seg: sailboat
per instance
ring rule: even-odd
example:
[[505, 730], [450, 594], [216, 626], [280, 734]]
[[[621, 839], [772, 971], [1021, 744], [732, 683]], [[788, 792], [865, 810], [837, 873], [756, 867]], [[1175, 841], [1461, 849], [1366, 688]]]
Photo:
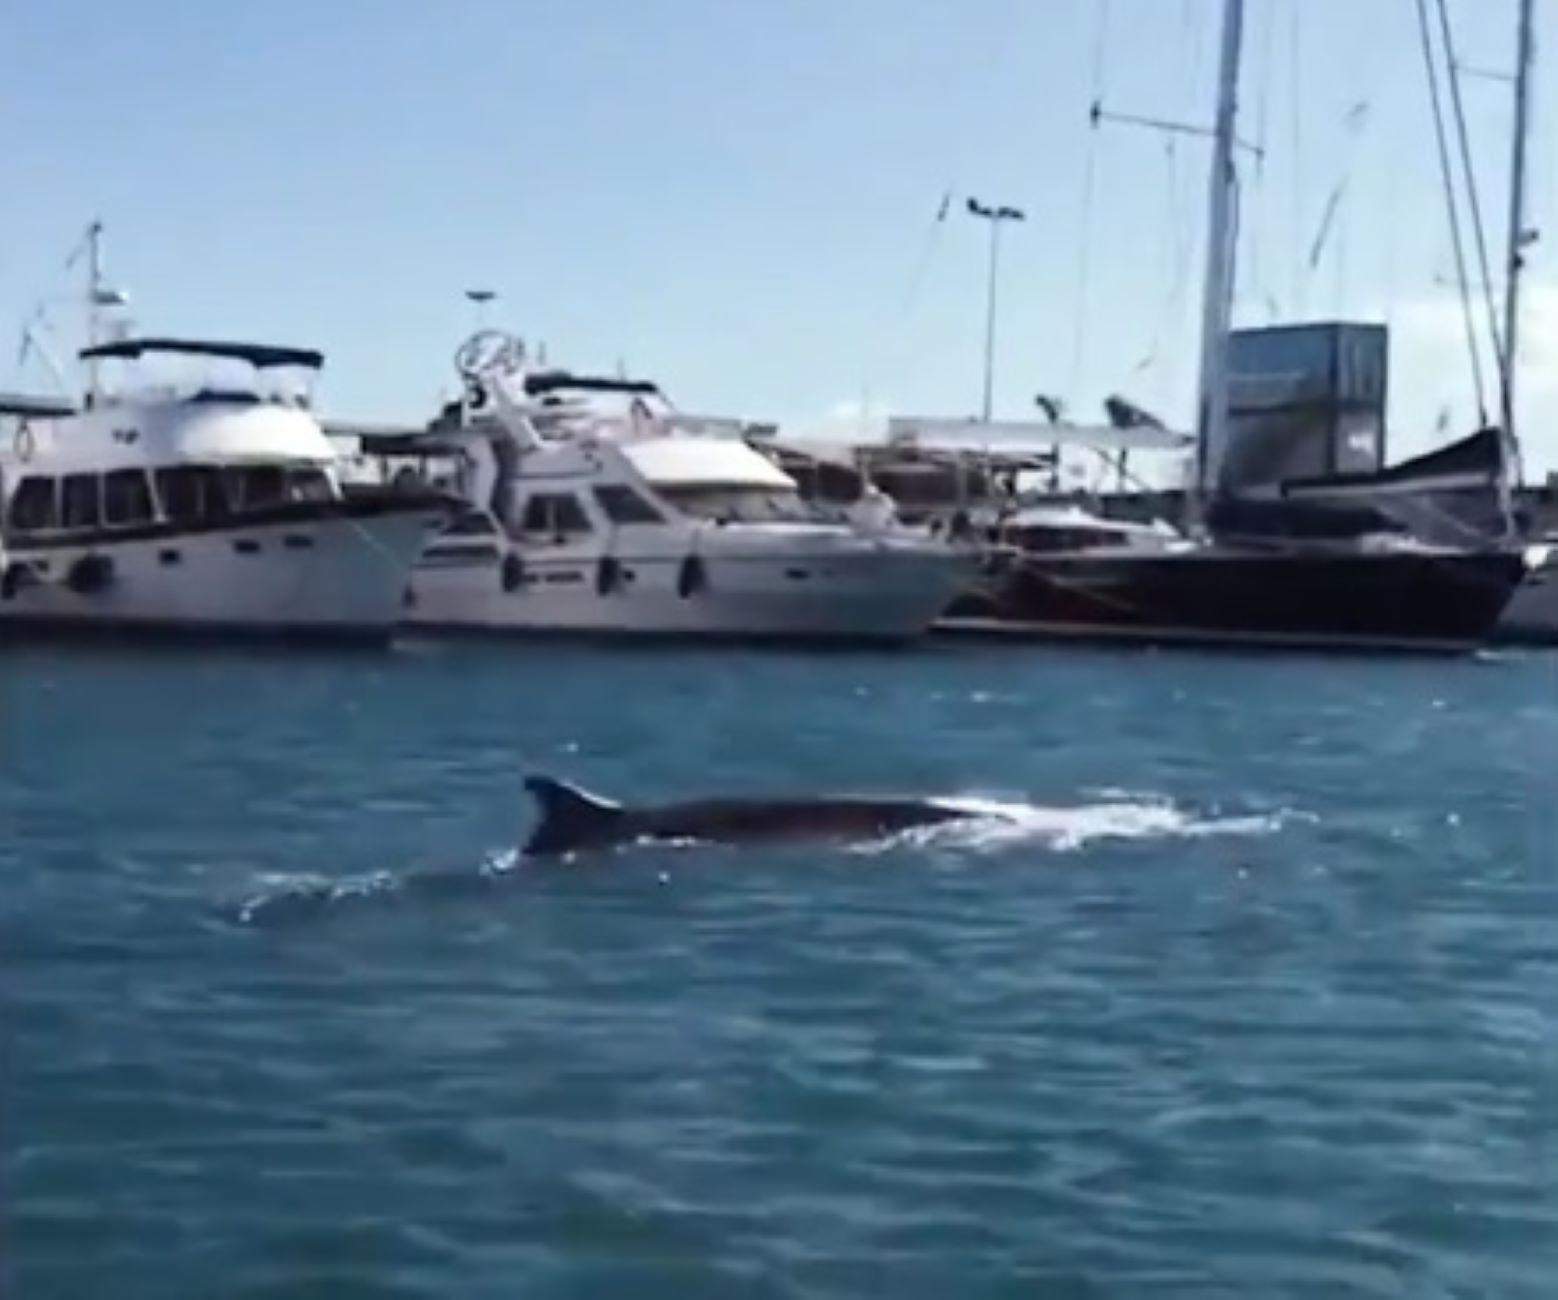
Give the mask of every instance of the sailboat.
[[1483, 428], [1457, 441], [1382, 469], [1293, 480], [1279, 484], [1278, 495], [1290, 501], [1373, 504], [1405, 523], [1418, 535], [1460, 540], [1471, 534], [1493, 538], [1513, 531], [1527, 533], [1534, 545], [1535, 567], [1517, 590], [1491, 636], [1498, 643], [1558, 644], [1558, 531], [1544, 536], [1541, 522], [1517, 508], [1511, 470], [1518, 467], [1515, 390], [1519, 375], [1520, 293], [1527, 248], [1538, 237], [1528, 220], [1526, 190], [1530, 89], [1535, 59], [1534, 0], [1519, 0], [1516, 41], [1502, 339], [1495, 337], [1500, 387], [1500, 424]]
[[1538, 556], [1506, 535], [1470, 545], [1422, 539], [1376, 503], [1244, 500], [1226, 486], [1224, 464], [1229, 448], [1229, 342], [1235, 269], [1235, 144], [1244, 11], [1243, 0], [1225, 0], [1209, 196], [1194, 477], [1187, 518], [1177, 537], [1123, 537], [1117, 544], [1005, 555], [984, 592], [986, 616], [951, 620], [960, 630], [1093, 640], [1460, 653], [1484, 645]]

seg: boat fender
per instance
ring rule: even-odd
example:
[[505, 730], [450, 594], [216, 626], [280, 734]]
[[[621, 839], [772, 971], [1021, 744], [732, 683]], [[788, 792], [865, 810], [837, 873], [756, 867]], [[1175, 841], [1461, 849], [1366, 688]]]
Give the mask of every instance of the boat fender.
[[87, 596], [96, 594], [104, 590], [112, 584], [115, 576], [113, 562], [108, 556], [97, 554], [88, 554], [80, 557], [71, 564], [65, 576], [65, 585], [77, 595]]
[[516, 553], [511, 551], [505, 557], [501, 566], [501, 579], [503, 590], [507, 592], [512, 592], [516, 590], [523, 584], [525, 577], [525, 571], [523, 559]]
[[7, 600], [14, 599], [18, 593], [29, 586], [35, 585], [37, 578], [35, 571], [17, 560], [7, 566], [0, 576], [0, 599]]
[[596, 585], [598, 594], [604, 596], [617, 589], [620, 579], [620, 562], [612, 556], [604, 556], [598, 561]]
[[680, 568], [678, 583], [678, 594], [684, 598], [704, 589], [707, 584], [705, 568], [701, 557], [695, 554], [690, 554], [684, 560]]

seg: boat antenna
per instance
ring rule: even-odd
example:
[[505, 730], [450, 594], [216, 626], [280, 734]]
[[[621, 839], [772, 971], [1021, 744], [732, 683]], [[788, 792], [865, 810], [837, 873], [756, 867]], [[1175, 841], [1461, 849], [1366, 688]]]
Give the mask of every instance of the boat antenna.
[[475, 328], [478, 332], [486, 328], [488, 321], [488, 312], [489, 306], [497, 297], [496, 292], [490, 289], [478, 288], [465, 290], [465, 297], [474, 305], [475, 323]]
[[[103, 271], [102, 237], [104, 225], [101, 219], [94, 219], [89, 225], [82, 240], [67, 259], [66, 270], [72, 269], [85, 252], [87, 265], [86, 311], [88, 348], [93, 348], [105, 340], [102, 317], [103, 308], [127, 306], [128, 295], [106, 284]], [[99, 394], [99, 363], [95, 357], [88, 359], [85, 404], [89, 408], [95, 405]]]

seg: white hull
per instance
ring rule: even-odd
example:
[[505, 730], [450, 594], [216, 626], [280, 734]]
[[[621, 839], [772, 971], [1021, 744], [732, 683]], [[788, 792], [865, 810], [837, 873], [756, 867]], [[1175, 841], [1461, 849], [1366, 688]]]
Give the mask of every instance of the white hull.
[[599, 551], [588, 546], [524, 549], [523, 579], [506, 590], [501, 562], [446, 563], [430, 558], [414, 572], [407, 624], [413, 628], [522, 633], [573, 633], [630, 637], [648, 636], [902, 642], [921, 637], [949, 603], [967, 575], [965, 564], [946, 551], [919, 544], [885, 543], [826, 530], [730, 527], [719, 531], [718, 543], [701, 548], [703, 583], [685, 596], [679, 591], [687, 550], [620, 552], [614, 582], [602, 592]]
[[[8, 560], [39, 572], [42, 581], [21, 586], [9, 599], [0, 598], [0, 635], [33, 629], [86, 634], [141, 630], [163, 633], [220, 633], [264, 637], [388, 641], [402, 613], [410, 570], [425, 543], [434, 512], [406, 512], [363, 518], [330, 518], [233, 526], [219, 530], [85, 546], [37, 548], [12, 544]], [[98, 592], [77, 593], [64, 582], [72, 564], [88, 553], [106, 557], [112, 564], [113, 580]]]

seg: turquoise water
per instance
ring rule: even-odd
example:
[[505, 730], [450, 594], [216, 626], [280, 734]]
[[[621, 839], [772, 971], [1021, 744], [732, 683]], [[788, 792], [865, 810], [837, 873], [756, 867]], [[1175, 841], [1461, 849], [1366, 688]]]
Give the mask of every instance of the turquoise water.
[[[422, 647], [379, 658], [4, 653], [0, 949], [4, 993], [6, 1181], [0, 1264], [19, 1297], [528, 1297], [1550, 1297], [1558, 1268], [1558, 657], [1507, 655], [1449, 663], [969, 649], [849, 656]], [[983, 799], [1009, 814], [876, 846], [648, 847], [545, 870], [510, 853], [531, 819], [519, 779], [533, 769], [564, 775], [624, 800], [747, 791], [889, 790]]]

